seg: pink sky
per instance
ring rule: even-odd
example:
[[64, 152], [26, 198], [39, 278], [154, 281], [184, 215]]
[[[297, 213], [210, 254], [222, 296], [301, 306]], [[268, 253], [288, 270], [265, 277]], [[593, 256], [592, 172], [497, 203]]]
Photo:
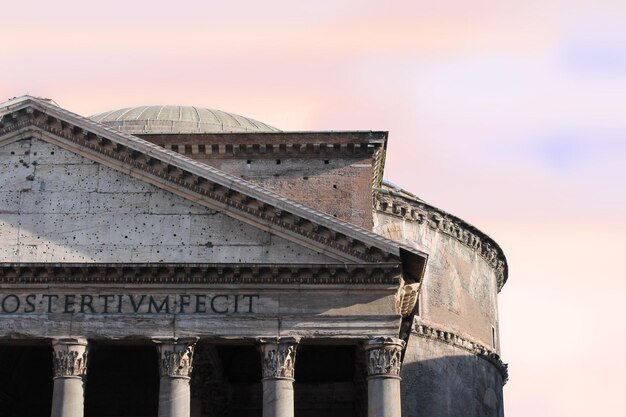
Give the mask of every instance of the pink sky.
[[506, 417], [623, 416], [622, 396], [626, 388], [626, 328], [621, 321], [626, 282], [619, 263], [626, 224], [626, 116], [626, 5], [623, 1], [531, 0], [523, 2], [493, 1], [326, 1], [306, 2], [118, 1], [96, 2], [56, 0], [4, 3], [0, 31], [0, 101], [25, 94], [54, 98], [64, 108], [85, 115], [116, 108], [146, 104], [191, 104], [240, 113], [286, 130], [389, 130], [390, 138], [385, 178], [483, 229], [502, 245], [510, 264], [510, 279], [499, 297], [503, 359], [510, 363], [511, 380], [505, 388]]

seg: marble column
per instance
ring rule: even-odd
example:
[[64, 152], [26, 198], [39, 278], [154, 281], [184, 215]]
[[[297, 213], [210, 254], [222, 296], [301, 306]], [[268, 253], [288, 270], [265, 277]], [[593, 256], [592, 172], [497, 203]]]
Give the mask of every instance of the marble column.
[[84, 384], [87, 368], [87, 340], [82, 338], [63, 338], [52, 340], [53, 354], [53, 368], [54, 380], [51, 417], [84, 417]]
[[299, 338], [289, 337], [259, 339], [259, 349], [261, 353], [262, 369], [263, 401], [263, 417], [294, 417], [294, 390], [293, 390], [295, 367], [296, 354]]
[[368, 380], [368, 417], [401, 417], [400, 371], [401, 365], [401, 353], [406, 343], [400, 339], [391, 337], [378, 337], [369, 340], [364, 343]]
[[190, 391], [190, 377], [192, 369], [193, 351], [198, 338], [190, 338], [180, 339], [170, 339], [154, 340], [157, 345], [159, 360], [160, 381], [159, 394], [158, 417], [190, 417], [191, 398]]

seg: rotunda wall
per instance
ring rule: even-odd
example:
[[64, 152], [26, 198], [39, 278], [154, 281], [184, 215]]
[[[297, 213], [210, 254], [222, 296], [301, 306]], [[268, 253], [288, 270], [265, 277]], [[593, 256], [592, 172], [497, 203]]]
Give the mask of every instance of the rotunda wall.
[[402, 381], [402, 416], [407, 417], [437, 417], [441, 416], [460, 417], [470, 416], [485, 417], [503, 417], [503, 378], [497, 367], [484, 357], [440, 340], [421, 337], [412, 333], [405, 355], [401, 373]]
[[377, 211], [374, 214], [374, 232], [401, 243], [429, 253], [429, 257], [421, 290], [418, 314], [420, 319], [439, 324], [450, 330], [469, 335], [484, 344], [498, 351], [498, 330], [497, 297], [498, 287], [497, 272], [480, 254], [476, 249], [469, 246], [431, 226], [429, 222], [406, 221], [402, 218]]

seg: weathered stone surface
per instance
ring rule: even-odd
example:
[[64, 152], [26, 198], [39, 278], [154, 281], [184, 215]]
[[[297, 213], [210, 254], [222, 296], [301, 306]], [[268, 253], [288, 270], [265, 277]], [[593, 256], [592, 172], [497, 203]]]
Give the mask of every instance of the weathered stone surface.
[[189, 417], [191, 409], [191, 399], [190, 378], [193, 367], [194, 349], [198, 338], [183, 339], [178, 338], [162, 340], [155, 340], [159, 355], [160, 384], [159, 389], [159, 404], [158, 417]]
[[408, 222], [381, 212], [375, 212], [375, 231], [387, 237], [422, 250], [428, 250], [430, 254], [419, 301], [419, 315], [425, 319], [472, 336], [488, 346], [493, 346], [493, 329], [496, 334], [496, 350], [498, 350], [497, 341], [498, 322], [497, 311], [497, 284], [496, 273], [490, 265], [471, 248], [446, 235], [439, 232], [425, 223]]
[[[279, 330], [286, 335], [323, 336], [358, 338], [378, 332], [393, 332], [399, 324], [400, 316], [395, 303], [395, 289], [385, 288], [335, 297], [336, 287], [318, 288], [314, 285], [294, 287], [287, 284], [279, 287], [252, 285], [238, 285], [236, 289], [230, 285], [174, 284], [155, 286], [127, 285], [64, 285], [53, 290], [48, 289], [48, 284], [33, 284], [27, 286], [3, 285], [0, 289], [0, 315], [3, 325], [0, 329], [0, 337], [52, 337], [70, 334], [109, 339], [114, 339], [132, 336], [142, 338], [161, 337], [256, 338], [260, 336], [275, 336]], [[306, 299], [306, 310], [301, 304]]]
[[[371, 194], [363, 191], [371, 188], [373, 169], [371, 159], [360, 156], [339, 158], [332, 155], [318, 158], [276, 157], [278, 159], [254, 159], [248, 164], [246, 159], [212, 159], [202, 155], [188, 155], [207, 164], [262, 186], [279, 194], [329, 214], [343, 220], [371, 230], [372, 225]], [[343, 204], [336, 204], [339, 200]]]
[[201, 207], [194, 203], [104, 166], [88, 162], [83, 158], [36, 139], [17, 141], [2, 148], [4, 153], [24, 153], [28, 145], [39, 151], [28, 155], [31, 161], [28, 168], [22, 166], [0, 169], [0, 240], [3, 244], [3, 261], [8, 262], [239, 262], [263, 262], [268, 263], [329, 262], [331, 258], [295, 244], [210, 209]]
[[84, 414], [84, 381], [87, 371], [88, 358], [87, 347], [87, 340], [80, 338], [64, 338], [53, 340], [53, 358], [54, 384], [51, 417], [82, 417]]
[[[402, 243], [405, 247], [338, 221], [332, 216], [372, 229], [372, 183], [380, 185], [386, 132], [233, 134], [229, 135], [153, 135], [171, 152], [133, 137], [116, 133], [35, 98], [22, 98], [0, 108], [0, 321], [0, 342], [73, 336], [94, 339], [94, 343], [144, 343], [155, 338], [201, 337], [208, 344], [250, 343], [258, 338], [301, 337], [308, 343], [352, 344], [377, 335], [406, 335], [414, 311], [433, 326], [414, 327], [404, 361], [403, 410], [406, 416], [502, 416], [502, 385], [506, 368], [492, 350], [498, 350], [496, 296], [506, 277], [506, 259], [491, 239], [435, 208], [425, 213], [419, 199], [396, 202], [393, 190], [374, 198], [375, 232]], [[400, 343], [392, 342], [368, 349], [370, 416], [400, 416]], [[268, 415], [293, 415], [293, 366], [282, 366], [291, 372], [267, 372], [264, 394]], [[160, 415], [183, 417], [189, 415], [189, 383], [178, 384], [189, 376], [165, 371]], [[404, 291], [398, 274], [382, 276], [371, 266], [389, 263], [408, 271], [411, 256], [426, 258], [412, 247], [431, 254], [426, 276], [418, 285], [421, 274], [413, 267]], [[67, 399], [75, 406], [82, 395], [81, 376], [67, 375], [66, 396], [55, 393], [54, 402]], [[364, 376], [354, 382], [363, 393]], [[315, 268], [302, 268], [302, 264], [315, 264]]]
[[414, 336], [410, 339], [405, 355], [402, 370], [402, 417], [465, 417], [469, 416], [482, 417], [503, 417], [502, 385], [503, 381], [497, 368], [489, 362], [465, 350], [434, 340]]
[[400, 371], [401, 367], [401, 354], [406, 342], [393, 337], [376, 337], [366, 341], [363, 346], [365, 351], [365, 364], [367, 372], [368, 398], [368, 417], [401, 417]]
[[366, 359], [366, 366], [368, 377], [372, 378], [395, 378], [399, 377], [401, 366], [401, 353], [406, 343], [399, 339], [391, 337], [377, 337], [368, 340], [364, 344]]
[[296, 354], [299, 341], [299, 338], [285, 337], [279, 338], [259, 339], [259, 349], [261, 354], [263, 395], [263, 417], [293, 417], [295, 409], [294, 404], [294, 393], [293, 388], [296, 363]]

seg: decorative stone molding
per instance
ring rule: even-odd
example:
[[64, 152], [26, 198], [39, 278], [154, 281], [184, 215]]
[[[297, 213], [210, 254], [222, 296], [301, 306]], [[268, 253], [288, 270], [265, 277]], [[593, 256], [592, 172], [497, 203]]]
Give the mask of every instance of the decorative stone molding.
[[386, 132], [282, 132], [278, 133], [262, 132], [241, 132], [237, 133], [227, 133], [229, 143], [225, 143], [224, 133], [217, 133], [193, 134], [190, 141], [190, 134], [134, 134], [136, 136], [183, 155], [193, 155], [197, 157], [215, 159], [226, 158], [230, 159], [255, 157], [255, 159], [284, 157], [301, 158], [335, 158], [343, 156], [354, 157], [366, 157], [376, 152], [386, 140]]
[[74, 283], [105, 284], [127, 283], [140, 284], [263, 284], [350, 285], [383, 285], [398, 286], [401, 281], [401, 273], [399, 263], [384, 263], [369, 265], [330, 264], [326, 265], [292, 264], [287, 266], [283, 264], [123, 264], [86, 264], [3, 263], [0, 267], [0, 284]]
[[154, 340], [157, 345], [159, 356], [159, 368], [161, 377], [178, 378], [190, 378], [192, 369], [194, 346], [199, 338], [190, 338], [180, 339], [176, 338], [174, 339]]
[[299, 338], [289, 337], [281, 337], [283, 338], [261, 339], [258, 341], [261, 354], [262, 368], [262, 377], [270, 379], [294, 379], [295, 371], [296, 354]]
[[495, 351], [482, 344], [470, 340], [469, 338], [461, 336], [452, 332], [420, 323], [415, 319], [412, 333], [419, 337], [426, 338], [451, 345], [469, 352], [489, 362], [496, 367], [502, 377], [503, 385], [505, 385], [509, 378], [508, 369], [508, 364], [504, 363]]
[[227, 211], [242, 219], [253, 219], [267, 227], [275, 228], [277, 234], [297, 237], [311, 247], [332, 248], [335, 256], [347, 261], [388, 262], [399, 262], [399, 247], [397, 243], [365, 230], [286, 199], [276, 194], [177, 153], [97, 123], [45, 102], [29, 97], [23, 97], [7, 103], [0, 110], [0, 141], [16, 140], [27, 135], [60, 144], [68, 148], [78, 147], [80, 153], [116, 169], [121, 169], [152, 183], [216, 208]]
[[400, 296], [399, 305], [399, 309], [402, 317], [407, 317], [412, 314], [418, 299], [419, 293], [419, 283], [414, 283], [410, 284], [406, 284], [402, 287]]
[[460, 242], [473, 250], [487, 262], [495, 270], [498, 283], [498, 290], [501, 290], [508, 277], [508, 266], [504, 253], [496, 242], [484, 233], [460, 219], [430, 205], [407, 193], [395, 191], [385, 188], [374, 189], [374, 210], [392, 216], [401, 218], [405, 221], [423, 224]]
[[378, 188], [382, 186], [383, 180], [384, 168], [386, 156], [386, 137], [384, 146], [377, 147], [374, 153], [372, 163], [372, 168], [373, 173], [372, 178], [372, 189]]
[[390, 337], [378, 337], [366, 341], [363, 346], [365, 351], [367, 372], [369, 378], [374, 377], [395, 377], [399, 378], [401, 366], [401, 353], [405, 346], [405, 342], [401, 339]]
[[87, 360], [88, 356], [87, 347], [87, 340], [80, 338], [66, 338], [64, 339], [55, 339], [52, 341], [53, 353], [53, 370], [54, 378], [85, 378], [87, 371]]

